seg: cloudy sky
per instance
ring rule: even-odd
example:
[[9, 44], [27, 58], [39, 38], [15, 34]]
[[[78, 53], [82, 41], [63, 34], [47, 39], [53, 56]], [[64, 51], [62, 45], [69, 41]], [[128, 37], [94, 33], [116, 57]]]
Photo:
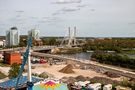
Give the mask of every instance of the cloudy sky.
[[13, 26], [17, 26], [19, 31], [20, 29], [20, 34], [27, 34], [27, 31], [33, 28], [39, 29], [40, 31], [40, 35], [43, 36], [64, 36], [67, 34], [67, 30], [69, 26], [70, 26], [72, 30], [75, 25], [77, 28], [77, 36], [96, 37], [135, 37], [135, 0], [0, 0], [0, 31], [1, 31], [0, 35], [5, 35], [5, 31], [9, 29]]

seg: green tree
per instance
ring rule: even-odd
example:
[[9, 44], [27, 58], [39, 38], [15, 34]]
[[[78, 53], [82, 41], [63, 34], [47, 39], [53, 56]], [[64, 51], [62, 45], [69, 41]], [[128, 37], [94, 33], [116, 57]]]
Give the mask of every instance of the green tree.
[[128, 87], [130, 83], [129, 82], [127, 78], [123, 78], [122, 82], [121, 80], [121, 85], [127, 87]]
[[58, 38], [52, 37], [50, 38], [42, 39], [44, 45], [58, 45], [59, 43], [56, 39]]
[[21, 35], [23, 36], [20, 36], [20, 41], [19, 46], [22, 47], [27, 45], [27, 38], [29, 37], [25, 36]]
[[8, 77], [11, 78], [9, 79], [16, 78], [17, 77], [19, 73], [20, 65], [16, 63], [15, 63], [13, 64], [12, 64], [10, 68]]

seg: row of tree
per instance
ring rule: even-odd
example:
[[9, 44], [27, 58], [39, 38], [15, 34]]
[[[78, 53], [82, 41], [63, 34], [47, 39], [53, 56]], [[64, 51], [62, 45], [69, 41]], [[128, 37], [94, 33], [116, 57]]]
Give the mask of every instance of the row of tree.
[[[60, 41], [58, 41], [56, 37], [52, 37], [48, 38], [42, 38], [41, 37], [40, 42], [42, 42], [42, 45], [60, 45]], [[27, 44], [27, 36], [22, 36], [20, 37], [20, 41], [19, 45], [20, 47], [28, 45]], [[38, 46], [37, 42], [38, 41], [33, 39], [32, 42], [33, 46]]]
[[128, 49], [126, 48], [131, 49], [135, 48], [135, 39], [131, 39], [127, 38], [121, 39], [115, 38], [111, 39], [105, 38], [107, 39], [91, 39], [87, 40], [85, 45], [83, 47], [84, 50], [112, 50], [117, 52], [121, 52], [123, 48], [124, 48]]
[[96, 58], [93, 60], [95, 60], [100, 63], [103, 63], [113, 65], [127, 68], [134, 69], [135, 69], [135, 59], [130, 58], [126, 55], [121, 55], [116, 53], [114, 54], [115, 53], [111, 54], [113, 53], [108, 53], [100, 51], [97, 51], [92, 54], [92, 58]]

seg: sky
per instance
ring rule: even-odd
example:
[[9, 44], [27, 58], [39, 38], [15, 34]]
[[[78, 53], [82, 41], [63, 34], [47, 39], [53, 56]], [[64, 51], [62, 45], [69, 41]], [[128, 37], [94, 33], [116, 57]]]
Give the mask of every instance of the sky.
[[80, 37], [135, 37], [135, 0], [0, 0], [0, 35], [6, 35], [6, 30], [9, 30], [11, 27], [16, 26], [22, 35], [27, 34], [28, 30], [35, 28], [36, 29], [40, 30], [40, 36], [66, 36], [68, 33], [68, 27], [71, 27], [71, 30], [73, 30], [75, 25], [77, 28], [77, 36]]

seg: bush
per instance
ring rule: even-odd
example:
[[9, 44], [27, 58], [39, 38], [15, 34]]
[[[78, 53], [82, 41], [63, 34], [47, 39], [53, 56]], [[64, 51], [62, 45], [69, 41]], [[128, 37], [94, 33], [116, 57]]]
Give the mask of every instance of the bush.
[[122, 55], [115, 53], [115, 54], [103, 52], [101, 51], [95, 51], [97, 52], [93, 53], [91, 57], [94, 58], [95, 58], [96, 61], [102, 63], [114, 65], [123, 67], [133, 69], [135, 69], [135, 59], [132, 59], [130, 58], [126, 55]]
[[0, 73], [0, 79], [3, 79], [7, 77], [6, 75], [1, 72]]
[[19, 68], [20, 65], [16, 63], [12, 64], [10, 68], [8, 77], [11, 78], [9, 79], [16, 78], [18, 76], [20, 67]]

